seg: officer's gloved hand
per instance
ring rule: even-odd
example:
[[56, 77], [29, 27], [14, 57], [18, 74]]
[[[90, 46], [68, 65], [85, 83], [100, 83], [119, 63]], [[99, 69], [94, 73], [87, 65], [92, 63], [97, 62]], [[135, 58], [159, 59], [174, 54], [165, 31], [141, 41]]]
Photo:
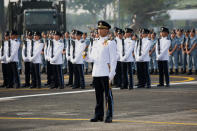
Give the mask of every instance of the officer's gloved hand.
[[113, 74], [115, 73], [110, 72], [109, 76], [109, 80], [112, 81], [115, 75]]
[[9, 64], [11, 62], [11, 58], [8, 58], [7, 61]]

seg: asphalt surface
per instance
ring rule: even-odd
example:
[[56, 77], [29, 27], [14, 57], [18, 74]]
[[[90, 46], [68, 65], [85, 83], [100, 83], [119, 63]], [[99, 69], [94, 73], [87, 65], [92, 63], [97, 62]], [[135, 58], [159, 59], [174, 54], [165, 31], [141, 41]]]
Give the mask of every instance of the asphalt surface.
[[[168, 131], [197, 131], [197, 76], [195, 75], [190, 76], [186, 75], [174, 75], [170, 77], [171, 81], [171, 86], [168, 88], [163, 87], [159, 88], [155, 87], [158, 81], [158, 75], [152, 75], [151, 79], [153, 86], [151, 89], [144, 89], [122, 90], [113, 87], [114, 105], [114, 116], [113, 123], [107, 124], [103, 122], [92, 123], [88, 120], [94, 116], [95, 98], [94, 90], [89, 85], [92, 79], [90, 75], [86, 75], [86, 90], [79, 89], [75, 90], [68, 87], [64, 89], [51, 89], [44, 87], [40, 89], [31, 89], [27, 88], [15, 89], [10, 89], [0, 88], [0, 131], [76, 131], [85, 131], [104, 130], [111, 131], [109, 130], [118, 131]], [[42, 85], [46, 82], [46, 76], [42, 74]], [[21, 81], [24, 82], [24, 76], [21, 74]], [[65, 76], [65, 84], [68, 80], [66, 74]], [[0, 77], [0, 84], [2, 84], [2, 77]], [[135, 80], [136, 85], [136, 77], [134, 74]]]

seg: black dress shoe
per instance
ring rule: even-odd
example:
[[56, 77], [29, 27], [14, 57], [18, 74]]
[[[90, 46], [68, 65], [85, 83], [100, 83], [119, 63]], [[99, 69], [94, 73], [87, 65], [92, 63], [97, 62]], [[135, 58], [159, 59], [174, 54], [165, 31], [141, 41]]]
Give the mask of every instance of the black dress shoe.
[[164, 87], [170, 87], [170, 85], [168, 84]]
[[163, 84], [158, 84], [157, 87], [163, 87], [165, 85]]
[[70, 86], [73, 85], [69, 83], [67, 84], [66, 85], [66, 86]]
[[97, 116], [93, 117], [95, 118], [90, 119], [90, 122], [96, 122], [103, 121], [103, 117], [99, 116], [101, 117]]
[[81, 87], [77, 87], [73, 86], [72, 89], [77, 89]]
[[47, 83], [43, 85], [48, 86], [51, 85], [49, 84], [51, 83]]
[[106, 123], [112, 123], [112, 117], [106, 117], [105, 122]]
[[0, 85], [0, 88], [3, 88], [7, 86], [3, 84], [4, 85]]

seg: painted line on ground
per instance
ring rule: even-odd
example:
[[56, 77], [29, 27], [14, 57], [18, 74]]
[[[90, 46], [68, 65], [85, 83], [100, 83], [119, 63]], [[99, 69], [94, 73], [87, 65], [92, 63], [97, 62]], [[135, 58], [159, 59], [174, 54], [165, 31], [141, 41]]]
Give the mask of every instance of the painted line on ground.
[[[75, 91], [60, 92], [56, 93], [52, 93], [38, 94], [29, 95], [17, 96], [6, 97], [2, 97], [1, 96], [0, 101], [13, 99], [26, 98], [33, 97], [48, 96], [60, 95], [67, 94], [76, 94], [83, 93], [92, 92], [96, 91], [94, 89], [90, 89], [90, 90]], [[175, 85], [188, 84], [197, 84], [197, 81], [193, 81], [189, 82], [176, 83], [172, 83], [171, 85]], [[113, 90], [121, 90], [118, 88], [113, 88]], [[154, 87], [157, 85], [152, 85], [152, 87]]]
[[[56, 121], [88, 121], [91, 119], [76, 118], [72, 118], [74, 119], [70, 118], [31, 118], [15, 117], [0, 117], [1, 120], [41, 120]], [[197, 126], [197, 123], [193, 123], [181, 122], [165, 122], [149, 121], [144, 121], [128, 120], [113, 120], [113, 122], [128, 123], [133, 123], [148, 124], [158, 124], [173, 125], [182, 125], [193, 126]]]

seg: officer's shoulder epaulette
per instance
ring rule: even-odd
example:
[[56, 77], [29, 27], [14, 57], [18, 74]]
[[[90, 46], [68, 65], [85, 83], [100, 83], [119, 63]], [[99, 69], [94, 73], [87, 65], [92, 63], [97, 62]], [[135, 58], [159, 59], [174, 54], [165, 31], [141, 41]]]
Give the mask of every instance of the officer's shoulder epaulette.
[[167, 37], [167, 40], [173, 40], [171, 38]]
[[59, 42], [63, 43], [64, 41], [63, 40], [59, 40]]
[[148, 40], [151, 40], [149, 37]]
[[86, 41], [82, 40], [81, 43], [84, 43]]

